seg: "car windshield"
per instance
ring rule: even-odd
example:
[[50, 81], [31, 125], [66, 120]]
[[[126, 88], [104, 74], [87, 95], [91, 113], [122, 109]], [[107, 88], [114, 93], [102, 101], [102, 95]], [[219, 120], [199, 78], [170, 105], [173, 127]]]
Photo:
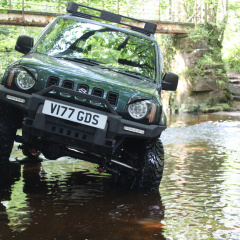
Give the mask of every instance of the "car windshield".
[[152, 41], [110, 28], [86, 22], [75, 21], [68, 19], [59, 19], [56, 23], [40, 42], [37, 46], [35, 52], [78, 62], [84, 63], [84, 61], [98, 66], [121, 71], [131, 73], [135, 75], [142, 76], [155, 80], [156, 70], [155, 45]]

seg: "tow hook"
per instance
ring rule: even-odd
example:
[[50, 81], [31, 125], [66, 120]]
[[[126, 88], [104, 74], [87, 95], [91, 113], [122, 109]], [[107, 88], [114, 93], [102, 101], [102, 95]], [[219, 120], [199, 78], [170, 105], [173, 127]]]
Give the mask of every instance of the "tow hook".
[[100, 173], [105, 172], [104, 168], [102, 167], [97, 167], [98, 172]]

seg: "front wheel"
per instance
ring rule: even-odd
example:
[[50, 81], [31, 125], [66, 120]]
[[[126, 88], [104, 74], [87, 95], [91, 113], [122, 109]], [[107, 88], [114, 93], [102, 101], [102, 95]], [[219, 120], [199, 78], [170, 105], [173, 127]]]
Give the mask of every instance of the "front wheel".
[[18, 110], [14, 109], [11, 107], [0, 103], [0, 164], [4, 164], [8, 162], [12, 149], [14, 141], [16, 136], [16, 132], [19, 126], [21, 119], [21, 115], [20, 115]]
[[139, 188], [142, 190], [148, 190], [153, 191], [158, 189], [162, 178], [164, 166], [164, 149], [161, 140], [157, 139], [155, 142], [147, 146], [146, 145], [145, 152], [143, 161], [143, 165], [139, 177]]
[[157, 139], [150, 143], [128, 142], [125, 144], [122, 156], [122, 162], [134, 167], [134, 168], [139, 170], [137, 172], [135, 171], [122, 168], [118, 170], [122, 173], [117, 177], [118, 184], [120, 187], [143, 191], [151, 191], [158, 190], [162, 178], [164, 166], [164, 150], [163, 145], [160, 139]]

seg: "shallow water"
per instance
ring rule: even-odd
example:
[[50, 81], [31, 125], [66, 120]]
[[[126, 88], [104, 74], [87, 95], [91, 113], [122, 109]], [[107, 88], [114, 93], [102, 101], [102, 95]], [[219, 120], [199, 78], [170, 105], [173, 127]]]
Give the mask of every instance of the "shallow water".
[[[80, 240], [111, 239], [140, 239], [240, 239], [240, 116], [220, 114], [192, 115], [183, 114], [169, 116], [169, 128], [163, 133], [162, 138], [165, 148], [165, 166], [163, 179], [158, 192], [143, 194], [123, 191], [119, 191], [114, 184], [111, 175], [99, 174], [93, 164], [69, 158], [62, 158], [56, 161], [50, 161], [45, 159], [41, 162], [30, 162], [22, 160], [22, 156], [16, 145], [11, 157], [11, 168], [1, 169], [1, 182], [3, 186], [0, 191], [0, 239], [44, 239], [75, 239]], [[12, 175], [7, 179], [4, 175]], [[19, 165], [16, 159], [21, 160]]]

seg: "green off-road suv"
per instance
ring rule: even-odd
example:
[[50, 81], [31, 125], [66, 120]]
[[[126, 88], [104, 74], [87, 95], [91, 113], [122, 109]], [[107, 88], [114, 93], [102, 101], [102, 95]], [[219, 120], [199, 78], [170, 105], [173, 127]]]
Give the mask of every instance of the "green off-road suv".
[[[114, 174], [119, 184], [130, 188], [154, 190], [158, 188], [162, 177], [164, 164], [164, 153], [162, 144], [159, 138], [162, 132], [166, 127], [166, 119], [160, 99], [162, 90], [176, 91], [178, 80], [177, 74], [167, 72], [162, 78], [163, 62], [161, 51], [157, 43], [153, 38], [156, 28], [156, 24], [131, 18], [70, 2], [67, 8], [68, 14], [59, 17], [44, 29], [35, 46], [33, 38], [26, 36], [19, 36], [16, 45], [16, 50], [24, 54], [22, 58], [11, 64], [7, 69], [1, 81], [0, 88], [0, 162], [4, 164], [9, 161], [14, 141], [21, 143], [23, 154], [30, 158], [36, 157], [41, 153], [47, 158], [53, 160], [63, 156], [68, 156], [99, 164], [99, 171], [103, 170]], [[16, 133], [21, 128], [23, 134], [19, 137]]]

